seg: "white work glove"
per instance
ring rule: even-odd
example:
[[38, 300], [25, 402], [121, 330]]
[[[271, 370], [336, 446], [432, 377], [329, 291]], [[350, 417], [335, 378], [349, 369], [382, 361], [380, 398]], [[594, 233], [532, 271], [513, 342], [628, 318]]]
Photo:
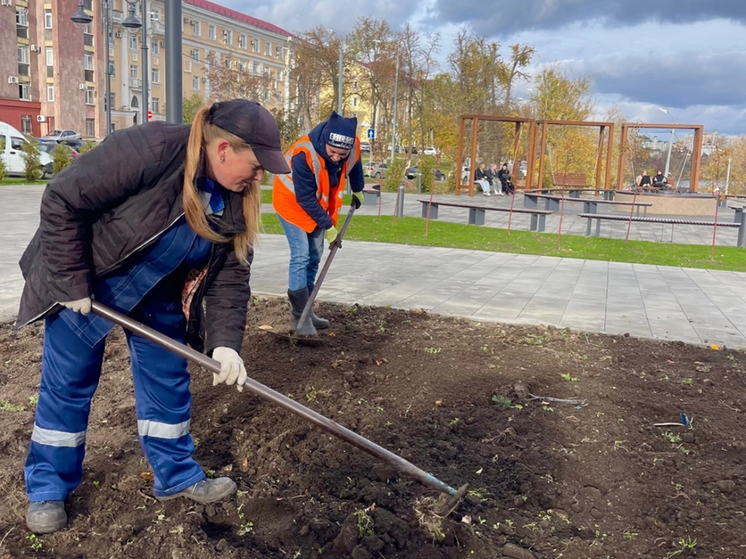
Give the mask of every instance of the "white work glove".
[[222, 382], [228, 385], [237, 384], [237, 389], [242, 392], [247, 375], [243, 360], [235, 350], [227, 347], [218, 347], [213, 350], [212, 357], [220, 363], [221, 369], [220, 375], [213, 373], [213, 387]]
[[90, 297], [86, 297], [81, 299], [73, 301], [67, 302], [61, 302], [59, 303], [67, 308], [80, 313], [83, 315], [88, 315], [91, 311], [91, 306], [92, 302]]

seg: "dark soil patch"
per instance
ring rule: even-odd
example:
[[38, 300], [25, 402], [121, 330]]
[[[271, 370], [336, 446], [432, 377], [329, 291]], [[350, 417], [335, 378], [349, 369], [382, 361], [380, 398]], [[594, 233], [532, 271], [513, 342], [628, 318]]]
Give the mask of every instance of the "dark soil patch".
[[[399, 454], [453, 486], [470, 483], [470, 493], [441, 525], [421, 526], [418, 513], [425, 499], [438, 496], [386, 465], [252, 395], [211, 385], [210, 374], [194, 370], [193, 434], [197, 443], [196, 457], [212, 475], [229, 475], [238, 482], [240, 494], [224, 504], [201, 506], [182, 499], [162, 504], [152, 500], [149, 468], [138, 443], [128, 357], [121, 331], [111, 335], [103, 377], [92, 410], [83, 485], [68, 499], [69, 528], [57, 534], [32, 538], [23, 523], [26, 505], [22, 469], [33, 423], [34, 400], [39, 382], [41, 328], [0, 328], [0, 556], [80, 558], [428, 558], [668, 558], [689, 556], [735, 558], [746, 556], [743, 415], [746, 405], [746, 355], [734, 351], [540, 328], [506, 327], [381, 308], [320, 304], [318, 314], [332, 318], [332, 330], [321, 347], [295, 346], [267, 335], [258, 328], [288, 313], [284, 300], [254, 300], [243, 353], [251, 376]], [[529, 399], [529, 395], [587, 400], [586, 407]], [[691, 427], [654, 427], [653, 423], [677, 421], [681, 412], [693, 420]]]

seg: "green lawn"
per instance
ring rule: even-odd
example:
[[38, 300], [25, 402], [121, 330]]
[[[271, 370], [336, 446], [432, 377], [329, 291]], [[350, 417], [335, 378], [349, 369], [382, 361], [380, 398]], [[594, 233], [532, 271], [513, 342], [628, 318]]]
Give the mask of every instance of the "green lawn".
[[[635, 241], [565, 235], [561, 238], [561, 248], [558, 248], [557, 235], [472, 226], [431, 220], [428, 237], [424, 237], [425, 219], [408, 217], [394, 220], [391, 216], [380, 217], [358, 215], [353, 218], [346, 234], [346, 238], [353, 240], [458, 248], [499, 252], [542, 255], [607, 261], [739, 271], [746, 271], [746, 250], [733, 247], [716, 247], [715, 260], [710, 260], [711, 246], [689, 245]], [[283, 234], [275, 214], [263, 214], [264, 233]]]
[[28, 182], [25, 178], [19, 177], [15, 178], [6, 178], [0, 181], [0, 186], [13, 185], [45, 185], [50, 181], [47, 179], [42, 179], [34, 181]]

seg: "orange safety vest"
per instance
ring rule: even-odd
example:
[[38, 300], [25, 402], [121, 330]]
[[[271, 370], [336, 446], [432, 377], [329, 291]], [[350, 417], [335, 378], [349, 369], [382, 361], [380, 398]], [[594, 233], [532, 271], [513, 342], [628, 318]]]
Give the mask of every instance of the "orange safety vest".
[[[285, 154], [285, 158], [288, 164], [292, 169], [291, 159], [297, 154], [304, 153], [309, 167], [315, 175], [317, 188], [316, 197], [319, 204], [331, 217], [333, 225], [336, 227], [346, 180], [348, 180], [349, 172], [360, 158], [360, 144], [358, 138], [355, 139], [355, 146], [347, 160], [343, 163], [339, 184], [333, 189], [331, 188], [325, 159], [317, 153], [308, 135], [297, 141]], [[290, 174], [275, 174], [273, 189], [273, 206], [275, 210], [282, 218], [310, 234], [318, 225], [301, 207], [297, 201], [291, 172]]]

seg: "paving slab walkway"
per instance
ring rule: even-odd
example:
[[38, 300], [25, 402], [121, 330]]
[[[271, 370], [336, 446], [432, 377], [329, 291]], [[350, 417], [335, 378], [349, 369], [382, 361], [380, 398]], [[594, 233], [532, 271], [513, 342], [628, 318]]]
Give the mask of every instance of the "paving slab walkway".
[[[746, 348], [746, 273], [645, 265], [457, 249], [346, 241], [334, 261], [319, 296], [320, 300], [349, 304], [379, 305], [405, 309], [423, 308], [435, 313], [463, 317], [479, 321], [512, 324], [550, 325], [578, 330], [617, 334]], [[38, 209], [42, 187], [0, 187], [0, 318], [0, 322], [14, 319], [23, 283], [16, 263], [38, 225]], [[262, 235], [255, 255], [251, 283], [254, 293], [281, 296], [286, 294], [289, 252], [285, 238], [277, 235]]]

